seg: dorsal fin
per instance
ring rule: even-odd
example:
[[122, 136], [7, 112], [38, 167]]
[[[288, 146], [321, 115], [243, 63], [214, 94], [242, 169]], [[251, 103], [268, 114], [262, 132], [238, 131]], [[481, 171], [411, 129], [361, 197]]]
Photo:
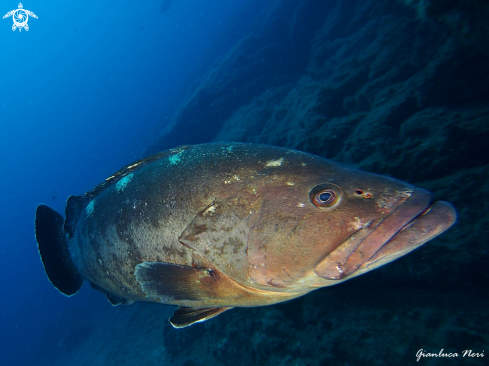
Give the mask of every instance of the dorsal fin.
[[70, 239], [73, 238], [76, 226], [80, 215], [89, 203], [102, 192], [111, 185], [115, 184], [124, 177], [142, 167], [162, 158], [178, 153], [191, 147], [189, 146], [181, 146], [176, 148], [149, 156], [145, 158], [127, 165], [122, 168], [103, 182], [90, 191], [80, 196], [70, 196], [67, 201], [65, 212], [66, 219], [64, 225], [64, 230], [68, 235]]

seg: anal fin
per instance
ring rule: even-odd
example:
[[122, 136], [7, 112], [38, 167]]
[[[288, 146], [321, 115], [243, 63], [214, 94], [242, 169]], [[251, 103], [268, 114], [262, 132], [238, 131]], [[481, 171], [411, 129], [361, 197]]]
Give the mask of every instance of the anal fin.
[[232, 307], [205, 308], [199, 308], [179, 307], [172, 316], [169, 320], [171, 324], [174, 328], [183, 328], [191, 325], [196, 323], [205, 321], [215, 317], [224, 312], [232, 308]]
[[113, 306], [124, 305], [130, 305], [134, 303], [134, 301], [123, 298], [107, 291], [101, 287], [94, 283], [90, 281], [90, 285], [95, 289], [105, 294], [107, 298], [107, 299]]
[[105, 292], [105, 294], [108, 300], [111, 304], [111, 305], [116, 306], [121, 305], [125, 306], [130, 305], [134, 303], [134, 301], [123, 298], [113, 294], [109, 292]]

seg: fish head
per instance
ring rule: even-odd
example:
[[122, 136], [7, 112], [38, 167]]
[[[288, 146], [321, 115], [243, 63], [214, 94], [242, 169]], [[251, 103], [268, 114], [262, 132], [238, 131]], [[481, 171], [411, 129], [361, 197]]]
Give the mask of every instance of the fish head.
[[263, 286], [292, 289], [329, 286], [359, 275], [392, 261], [408, 253], [448, 229], [456, 220], [456, 212], [450, 204], [442, 201], [432, 203], [432, 195], [427, 191], [398, 180], [362, 171], [320, 158], [313, 158], [307, 164], [290, 161], [284, 165], [282, 173], [273, 173], [277, 178], [270, 184], [264, 186], [260, 211], [250, 229], [248, 244], [249, 278], [253, 282]]

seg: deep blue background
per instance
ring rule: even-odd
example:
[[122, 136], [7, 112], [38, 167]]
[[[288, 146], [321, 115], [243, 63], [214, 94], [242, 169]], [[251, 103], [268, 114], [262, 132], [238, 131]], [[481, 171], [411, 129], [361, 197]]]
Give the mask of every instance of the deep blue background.
[[[85, 285], [75, 302], [57, 293], [47, 280], [39, 258], [34, 237], [34, 214], [36, 205], [43, 202], [62, 212], [67, 195], [84, 193], [126, 164], [140, 158], [144, 148], [164, 126], [179, 100], [205, 67], [210, 65], [224, 38], [229, 39], [231, 26], [243, 20], [238, 17], [239, 11], [251, 2], [244, 0], [176, 0], [163, 15], [160, 0], [114, 2], [104, 0], [82, 2], [36, 1], [23, 2], [24, 8], [35, 13], [39, 19], [29, 18], [29, 31], [12, 31], [12, 17], [0, 21], [0, 185], [2, 208], [0, 212], [0, 325], [0, 364], [30, 363], [30, 354], [42, 338], [49, 337], [53, 317], [64, 313], [69, 322], [70, 307], [82, 308], [88, 304], [88, 313], [104, 312], [108, 305], [98, 294]], [[18, 7], [16, 1], [2, 1], [0, 11], [3, 15]]]

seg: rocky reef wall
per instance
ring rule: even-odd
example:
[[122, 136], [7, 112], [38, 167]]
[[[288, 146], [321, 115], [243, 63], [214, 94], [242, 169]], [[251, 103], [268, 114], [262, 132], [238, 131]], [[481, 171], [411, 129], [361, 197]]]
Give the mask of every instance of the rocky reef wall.
[[[489, 341], [487, 295], [489, 272], [484, 268], [488, 261], [489, 203], [487, 196], [489, 177], [489, 28], [486, 24], [489, 8], [485, 1], [357, 0], [274, 0], [260, 15], [253, 29], [214, 64], [178, 108], [170, 128], [147, 149], [147, 154], [179, 145], [218, 141], [235, 141], [272, 144], [303, 150], [374, 172], [405, 180], [434, 192], [436, 198], [453, 202], [459, 213], [459, 222], [452, 230], [405, 258], [337, 288], [325, 289], [293, 302], [264, 309], [232, 310], [210, 322], [171, 334], [165, 341], [168, 349], [178, 349], [182, 343], [197, 349], [208, 346], [213, 362], [224, 364], [349, 364], [403, 365], [403, 357], [412, 357], [419, 348], [431, 347], [433, 351], [445, 348], [481, 347]], [[248, 352], [242, 362], [238, 360], [245, 344]], [[184, 362], [198, 362], [190, 357]]]

